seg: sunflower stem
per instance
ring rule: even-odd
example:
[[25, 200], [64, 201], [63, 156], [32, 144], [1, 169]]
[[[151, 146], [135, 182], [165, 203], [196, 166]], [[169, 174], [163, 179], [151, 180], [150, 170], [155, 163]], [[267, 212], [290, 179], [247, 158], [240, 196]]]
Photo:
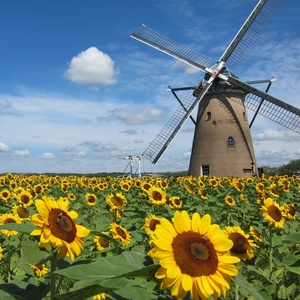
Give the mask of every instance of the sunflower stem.
[[239, 300], [239, 285], [237, 284], [235, 284], [235, 300]]
[[270, 273], [272, 272], [273, 264], [273, 252], [272, 237], [272, 229], [273, 228], [269, 227], [269, 245], [270, 249], [269, 256], [269, 265]]
[[53, 300], [55, 295], [56, 295], [56, 275], [55, 273], [57, 265], [57, 251], [54, 251], [50, 260], [50, 299]]

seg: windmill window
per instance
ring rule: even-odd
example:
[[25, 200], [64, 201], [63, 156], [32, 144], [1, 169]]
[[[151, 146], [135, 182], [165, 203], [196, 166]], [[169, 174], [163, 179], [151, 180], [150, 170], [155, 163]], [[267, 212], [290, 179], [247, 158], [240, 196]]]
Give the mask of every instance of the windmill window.
[[243, 118], [246, 122], [247, 118], [246, 120], [246, 114], [247, 113], [243, 112]]
[[201, 168], [201, 175], [204, 176], [209, 176], [209, 165], [202, 165]]
[[235, 147], [234, 146], [234, 141], [233, 137], [229, 136], [231, 137], [228, 137], [227, 142], [227, 146], [231, 148]]
[[211, 112], [207, 112], [206, 119], [206, 121], [210, 121], [211, 119]]

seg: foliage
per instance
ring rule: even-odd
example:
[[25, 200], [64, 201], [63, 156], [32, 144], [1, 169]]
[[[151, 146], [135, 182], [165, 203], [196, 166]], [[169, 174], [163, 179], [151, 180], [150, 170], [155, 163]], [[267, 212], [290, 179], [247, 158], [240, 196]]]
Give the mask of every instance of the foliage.
[[[165, 178], [146, 177], [140, 178], [127, 178], [108, 176], [40, 175], [7, 174], [0, 176], [0, 217], [6, 214], [18, 214], [16, 207], [24, 207], [29, 215], [29, 219], [23, 216], [21, 225], [7, 219], [0, 227], [0, 299], [16, 299], [91, 299], [95, 294], [106, 293], [106, 299], [157, 299], [164, 300], [173, 299], [168, 289], [160, 290], [160, 281], [154, 277], [159, 265], [146, 254], [151, 248], [149, 235], [145, 231], [145, 218], [153, 215], [171, 220], [176, 210], [187, 210], [191, 216], [195, 211], [201, 215], [210, 214], [213, 223], [218, 223], [223, 230], [228, 226], [240, 226], [246, 233], [251, 234], [250, 227], [254, 228], [261, 238], [261, 242], [252, 237], [258, 246], [253, 259], [241, 261], [238, 265], [239, 273], [233, 280], [231, 288], [224, 299], [300, 299], [300, 226], [297, 214], [297, 207], [300, 197], [300, 179], [296, 176], [271, 176], [234, 178], [172, 176]], [[77, 222], [90, 229], [90, 234], [85, 238], [83, 251], [72, 261], [67, 257], [55, 260], [58, 249], [48, 248], [39, 248], [39, 238], [29, 235], [35, 227], [30, 218], [37, 213], [35, 201], [44, 197], [50, 197], [56, 200], [62, 198], [69, 202], [69, 209], [78, 213]], [[284, 229], [275, 229], [263, 218], [260, 210], [266, 198], [274, 198], [281, 208], [288, 204], [296, 210], [294, 214], [284, 214]], [[130, 244], [125, 246], [111, 234], [110, 227], [111, 223], [117, 223], [130, 233]], [[156, 205], [150, 201], [147, 186], [159, 188], [166, 197], [165, 204]], [[39, 277], [32, 265], [45, 267], [50, 270]], [[107, 196], [118, 194], [121, 203], [115, 202], [113, 210]], [[101, 250], [97, 250], [96, 237], [102, 237], [106, 242]], [[20, 196], [25, 191], [29, 191], [33, 202], [22, 200]], [[85, 197], [88, 193], [95, 196], [95, 205], [88, 204]], [[225, 201], [225, 196], [230, 196], [234, 201], [234, 205], [230, 206]], [[16, 236], [7, 236], [4, 232], [16, 230]], [[181, 201], [176, 206], [169, 200], [174, 197]], [[119, 194], [125, 197], [126, 201]]]

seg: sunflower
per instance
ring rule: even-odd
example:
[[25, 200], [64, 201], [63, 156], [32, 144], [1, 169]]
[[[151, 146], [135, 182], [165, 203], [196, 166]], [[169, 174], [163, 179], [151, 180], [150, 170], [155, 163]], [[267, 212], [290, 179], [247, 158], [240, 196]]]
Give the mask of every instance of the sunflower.
[[169, 205], [171, 208], [178, 209], [182, 207], [182, 201], [181, 201], [179, 196], [174, 196], [170, 198], [169, 199]]
[[254, 241], [249, 239], [249, 234], [245, 234], [245, 232], [238, 226], [227, 226], [225, 232], [230, 240], [232, 240], [233, 244], [232, 248], [230, 250], [231, 255], [237, 256], [238, 257], [242, 260], [251, 260], [254, 256], [254, 249], [259, 247], [254, 243]]
[[34, 269], [36, 276], [41, 277], [45, 276], [48, 272], [48, 268], [44, 265], [46, 264], [38, 265], [34, 265], [30, 264], [30, 267]]
[[165, 204], [167, 199], [166, 200], [166, 195], [161, 188], [154, 186], [152, 186], [148, 191], [148, 195], [150, 203], [156, 205], [161, 205]]
[[85, 195], [85, 199], [88, 205], [90, 206], [94, 206], [96, 205], [97, 197], [95, 194], [88, 193]]
[[276, 228], [283, 228], [284, 226], [285, 219], [283, 213], [283, 208], [278, 205], [278, 203], [271, 198], [268, 198], [264, 200], [264, 204], [263, 205], [260, 209], [263, 217], [268, 223]]
[[149, 190], [152, 186], [149, 182], [145, 182], [143, 181], [141, 185], [141, 189], [146, 192], [150, 191]]
[[[102, 236], [95, 236], [93, 241], [96, 243], [97, 250], [100, 251], [110, 246], [110, 243], [109, 239], [106, 238]], [[101, 232], [106, 235], [109, 233], [107, 232]]]
[[0, 194], [0, 198], [6, 202], [7, 203], [8, 203], [11, 197], [11, 194], [9, 190], [5, 189], [1, 191]]
[[256, 187], [256, 190], [259, 194], [263, 194], [265, 190], [264, 188], [264, 184], [260, 182], [258, 184], [257, 182], [255, 189]]
[[239, 192], [242, 192], [244, 188], [244, 183], [243, 183], [238, 180], [234, 180], [232, 183], [232, 186], [236, 188], [235, 189]]
[[117, 193], [114, 195], [115, 194], [111, 194], [106, 197], [106, 201], [108, 205], [109, 205], [112, 210], [115, 209], [117, 209], [121, 207], [125, 206], [127, 201], [125, 197], [122, 193]]
[[2, 260], [3, 256], [3, 249], [0, 245], [0, 262]]
[[285, 214], [286, 214], [287, 219], [291, 220], [295, 220], [296, 218], [296, 211], [294, 205], [290, 204], [284, 204], [283, 206]]
[[71, 194], [67, 194], [69, 195], [67, 196], [69, 200], [74, 201], [76, 200], [76, 195], [72, 193], [69, 193]]
[[[14, 223], [21, 224], [22, 222], [22, 220], [18, 215], [9, 213], [5, 213], [0, 216], [0, 225], [3, 225], [9, 223]], [[4, 235], [9, 237], [10, 236], [16, 236], [18, 233], [18, 231], [14, 230], [1, 229], [0, 232]]]
[[238, 274], [237, 267], [232, 264], [240, 262], [239, 258], [230, 255], [229, 250], [233, 247], [233, 242], [229, 240], [223, 230], [216, 224], [211, 224], [211, 217], [207, 214], [201, 218], [198, 213], [194, 213], [191, 220], [187, 211], [176, 211], [171, 222], [165, 218], [161, 218], [161, 224], [157, 226], [149, 245], [153, 247], [147, 254], [160, 262], [160, 267], [155, 275], [157, 279], [161, 279], [161, 289], [166, 289], [172, 286], [171, 295], [177, 298], [185, 298], [189, 291], [194, 299], [207, 299], [211, 296], [218, 299], [222, 294], [225, 298], [226, 293], [230, 288], [230, 277]]
[[131, 240], [131, 236], [129, 232], [123, 227], [114, 222], [110, 226], [110, 230], [112, 234], [115, 239], [121, 240], [121, 241], [124, 247], [130, 244]]
[[62, 258], [68, 255], [73, 262], [75, 256], [80, 254], [83, 247], [83, 243], [82, 238], [88, 235], [90, 231], [83, 226], [77, 224], [75, 220], [79, 215], [74, 211], [68, 211], [69, 202], [62, 198], [57, 201], [44, 196], [43, 200], [36, 200], [35, 204], [38, 214], [33, 215], [31, 219], [33, 224], [38, 227], [31, 232], [31, 235], [38, 236], [40, 235], [39, 247], [43, 248], [50, 245], [54, 248], [61, 247], [58, 252], [58, 257]]
[[229, 206], [234, 206], [235, 205], [235, 201], [232, 197], [227, 195], [225, 198], [225, 203]]
[[94, 296], [93, 296], [92, 300], [105, 300], [106, 298], [106, 293], [102, 293], [98, 294]]
[[208, 198], [207, 194], [205, 190], [201, 188], [199, 188], [198, 191], [198, 193], [201, 199], [205, 200], [209, 199]]
[[269, 186], [268, 190], [270, 194], [274, 197], [278, 197], [277, 198], [280, 196], [280, 192], [276, 184], [274, 183], [273, 183]]
[[240, 199], [246, 204], [250, 203], [249, 202], [248, 198], [243, 194], [240, 194]]
[[21, 219], [26, 220], [30, 220], [30, 217], [28, 209], [22, 205], [18, 205], [14, 204], [12, 208], [12, 210], [14, 214], [19, 216]]
[[152, 214], [147, 218], [145, 218], [145, 223], [144, 225], [145, 231], [147, 235], [151, 235], [153, 234], [155, 230], [157, 225], [160, 224], [160, 218]]
[[263, 240], [261, 235], [254, 227], [250, 226], [250, 233], [253, 238], [257, 241], [262, 242]]
[[32, 194], [28, 191], [26, 190], [24, 190], [20, 192], [17, 197], [17, 201], [23, 205], [25, 207], [26, 207], [30, 206], [33, 202], [33, 198]]

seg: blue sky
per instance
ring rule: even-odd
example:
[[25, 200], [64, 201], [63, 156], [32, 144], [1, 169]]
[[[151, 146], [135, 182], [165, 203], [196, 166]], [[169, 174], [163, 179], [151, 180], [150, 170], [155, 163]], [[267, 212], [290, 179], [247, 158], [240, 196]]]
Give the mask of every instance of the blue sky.
[[[0, 172], [75, 173], [122, 172], [129, 162], [119, 158], [129, 155], [141, 155], [169, 119], [179, 104], [167, 88], [169, 84], [173, 87], [190, 86], [202, 79], [202, 73], [131, 38], [131, 34], [143, 23], [172, 39], [212, 58], [213, 64], [217, 61], [256, 4], [257, 0], [203, 1], [190, 0], [180, 1], [148, 0], [142, 1], [50, 0], [2, 0], [0, 19]], [[300, 5], [297, 1], [285, 0], [256, 46], [236, 74], [243, 80], [265, 79], [275, 75], [277, 79], [269, 91], [272, 95], [299, 108], [300, 74], [298, 67], [300, 59]], [[252, 134], [258, 165], [278, 166], [291, 160], [300, 158], [300, 135], [258, 116], [252, 128]], [[194, 125], [188, 120], [158, 163], [154, 165], [144, 159], [141, 164], [143, 172], [187, 170], [189, 161]], [[264, 90], [266, 86], [259, 86]]]

